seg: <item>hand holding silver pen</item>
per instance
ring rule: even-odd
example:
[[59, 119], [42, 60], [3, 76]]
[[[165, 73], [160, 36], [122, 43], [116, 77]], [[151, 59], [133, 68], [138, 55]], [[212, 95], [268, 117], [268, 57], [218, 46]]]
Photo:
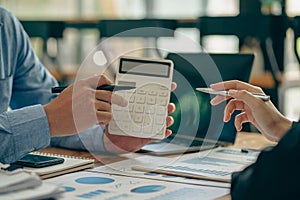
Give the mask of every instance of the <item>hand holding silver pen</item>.
[[[215, 90], [211, 88], [196, 88], [196, 90], [202, 92], [210, 94], [225, 96], [230, 96], [228, 90], [220, 90], [222, 91]], [[264, 101], [268, 101], [270, 100], [270, 96], [262, 94], [256, 93], [252, 93], [252, 95], [261, 99]]]
[[[278, 111], [270, 99], [270, 101], [264, 101], [254, 96], [253, 94], [257, 94], [265, 96], [264, 91], [260, 87], [252, 85], [248, 83], [236, 80], [231, 80], [229, 81], [225, 81], [212, 84], [209, 86], [215, 91], [225, 91], [230, 92], [230, 97], [225, 97], [225, 98], [219, 95], [217, 95], [210, 100], [211, 105], [216, 106], [222, 103], [222, 102], [227, 101], [226, 105], [224, 108], [224, 114], [223, 118], [224, 122], [228, 122], [233, 116], [231, 115], [236, 111], [240, 112], [234, 118], [234, 124], [237, 130], [237, 131], [241, 131], [244, 123], [249, 122], [253, 124], [266, 138], [272, 141], [277, 141], [291, 128], [292, 122]], [[228, 100], [231, 96], [233, 98]], [[223, 93], [225, 95], [229, 94]]]

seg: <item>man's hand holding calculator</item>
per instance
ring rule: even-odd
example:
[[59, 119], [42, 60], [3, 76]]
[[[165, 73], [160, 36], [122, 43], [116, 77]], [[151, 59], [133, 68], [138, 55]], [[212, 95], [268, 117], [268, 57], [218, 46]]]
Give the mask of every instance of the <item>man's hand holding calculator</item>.
[[[107, 151], [117, 153], [135, 152], [139, 150], [144, 146], [147, 144], [155, 141], [155, 139], [149, 138], [142, 138], [127, 136], [113, 135], [109, 133], [108, 126], [106, 126], [104, 138], [104, 144]], [[169, 127], [175, 122], [171, 116], [167, 116], [166, 119], [166, 126]], [[175, 110], [175, 106], [173, 103], [169, 103], [168, 106], [168, 114], [172, 114]], [[170, 136], [172, 132], [170, 129], [166, 129], [165, 136], [166, 137]], [[171, 86], [172, 91], [176, 89], [177, 85], [173, 82]]]
[[116, 91], [114, 92], [127, 100], [129, 104], [126, 108], [114, 105], [112, 105], [112, 110], [113, 118], [106, 128], [106, 132], [104, 138], [105, 147], [108, 151], [117, 153], [128, 152], [133, 152], [138, 150], [143, 146], [157, 139], [163, 139], [171, 134], [171, 130], [166, 128], [173, 124], [173, 118], [167, 115], [175, 111], [175, 104], [169, 103], [170, 97], [170, 92], [176, 89], [176, 84], [172, 83], [173, 69], [173, 63], [168, 60], [158, 60], [122, 57], [120, 61], [119, 67], [115, 83], [118, 85], [132, 86], [137, 89], [124, 91]]

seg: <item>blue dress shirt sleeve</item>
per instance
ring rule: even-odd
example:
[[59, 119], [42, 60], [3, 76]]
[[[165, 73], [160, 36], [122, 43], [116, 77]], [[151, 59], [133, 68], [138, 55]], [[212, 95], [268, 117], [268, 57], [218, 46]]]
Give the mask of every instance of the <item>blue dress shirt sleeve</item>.
[[41, 105], [37, 105], [25, 107], [20, 109], [2, 113], [0, 115], [0, 147], [1, 151], [0, 156], [0, 161], [3, 163], [10, 163], [14, 161], [19, 159], [28, 153], [45, 147], [49, 145], [50, 141], [50, 133], [47, 118], [43, 108]]
[[[28, 153], [46, 147], [50, 144], [50, 131], [48, 125], [48, 120], [42, 105], [48, 103], [54, 97], [51, 93], [51, 87], [57, 86], [57, 82], [41, 63], [35, 54], [30, 44], [29, 38], [18, 20], [8, 11], [0, 6], [0, 89], [1, 93], [0, 98], [0, 162], [5, 163], [10, 163], [19, 159]], [[75, 149], [96, 151], [99, 152], [105, 151], [103, 143], [103, 131], [101, 126], [96, 126], [85, 131], [79, 135], [57, 138], [53, 138], [52, 144], [56, 146]], [[13, 110], [7, 111], [9, 105]]]
[[[55, 80], [39, 61], [30, 45], [29, 39], [18, 20], [8, 11], [0, 7], [0, 92], [1, 90], [0, 101], [0, 162], [5, 163], [10, 163], [17, 160], [29, 152], [43, 148], [50, 144], [50, 133], [47, 118], [44, 110], [41, 104], [47, 103], [52, 99], [51, 88], [58, 84]], [[9, 105], [13, 110], [7, 111]]]

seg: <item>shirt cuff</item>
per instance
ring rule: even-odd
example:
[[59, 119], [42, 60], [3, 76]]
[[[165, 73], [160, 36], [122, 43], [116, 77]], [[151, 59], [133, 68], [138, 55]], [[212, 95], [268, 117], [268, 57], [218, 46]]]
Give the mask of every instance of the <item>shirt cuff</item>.
[[50, 131], [46, 114], [42, 105], [33, 105], [35, 106], [30, 106], [8, 112], [7, 113], [8, 120], [11, 127], [12, 132], [14, 136], [14, 143], [15, 155], [14, 157], [18, 159], [22, 157], [28, 153], [34, 151], [47, 147], [50, 143]]

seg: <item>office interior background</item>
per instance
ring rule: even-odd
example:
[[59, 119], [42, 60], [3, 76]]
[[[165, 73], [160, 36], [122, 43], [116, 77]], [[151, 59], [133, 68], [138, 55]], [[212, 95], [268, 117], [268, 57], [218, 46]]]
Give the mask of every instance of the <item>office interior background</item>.
[[[271, 96], [273, 101], [283, 114], [294, 120], [298, 120], [300, 112], [300, 75], [299, 71], [300, 39], [300, 4], [300, 0], [63, 0], [0, 0], [0, 5], [5, 7], [14, 13], [23, 24], [30, 37], [33, 48], [42, 62], [58, 80], [62, 86], [73, 82], [77, 71], [84, 59], [99, 42], [102, 38], [111, 36], [121, 30], [121, 24], [127, 27], [151, 26], [154, 22], [173, 29], [178, 33], [171, 37], [165, 35], [149, 37], [141, 37], [119, 38], [109, 49], [115, 51], [137, 44], [146, 44], [154, 41], [159, 49], [166, 47], [176, 52], [201, 52], [203, 47], [208, 53], [236, 53], [241, 52], [252, 53], [256, 55], [251, 76], [250, 83], [260, 86]], [[113, 22], [120, 23], [114, 28]], [[105, 30], [109, 27], [116, 30]], [[186, 38], [191, 38], [187, 42]]]

